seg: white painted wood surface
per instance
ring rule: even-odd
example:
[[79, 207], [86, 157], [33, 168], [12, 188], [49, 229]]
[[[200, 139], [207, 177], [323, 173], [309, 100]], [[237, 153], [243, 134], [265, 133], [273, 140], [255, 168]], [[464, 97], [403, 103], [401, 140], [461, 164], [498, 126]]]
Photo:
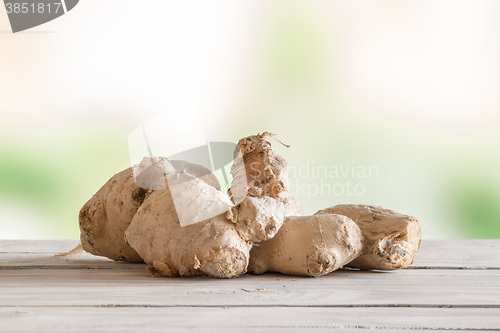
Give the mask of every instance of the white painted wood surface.
[[344, 332], [383, 327], [392, 331], [427, 330], [500, 330], [500, 240], [444, 240], [423, 242], [418, 258], [410, 269], [388, 272], [366, 272], [343, 270], [318, 278], [292, 277], [278, 274], [248, 275], [229, 280], [212, 279], [207, 277], [179, 278], [151, 277], [143, 264], [122, 263], [85, 254], [59, 259], [54, 254], [67, 251], [77, 245], [78, 241], [0, 241], [0, 331], [11, 332], [37, 331], [52, 332], [56, 331], [79, 332], [108, 331], [131, 332], [143, 331], [180, 332], [322, 332], [337, 330]]

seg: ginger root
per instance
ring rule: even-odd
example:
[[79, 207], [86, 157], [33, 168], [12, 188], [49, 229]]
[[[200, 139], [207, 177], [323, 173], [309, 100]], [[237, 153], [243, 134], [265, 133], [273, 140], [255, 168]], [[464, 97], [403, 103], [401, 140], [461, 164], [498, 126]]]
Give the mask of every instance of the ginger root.
[[247, 197], [236, 208], [215, 216], [207, 215], [196, 223], [184, 225], [180, 222], [180, 218], [196, 221], [198, 214], [203, 214], [219, 207], [229, 207], [232, 203], [228, 195], [217, 190], [196, 177], [185, 172], [178, 173], [166, 166], [168, 186], [165, 190], [157, 190], [150, 194], [138, 210], [125, 234], [128, 243], [135, 249], [148, 265], [148, 269], [152, 274], [159, 273], [166, 276], [186, 276], [207, 275], [219, 278], [231, 278], [246, 273], [251, 248], [254, 243], [274, 236], [283, 223], [284, 205], [270, 197], [258, 198]]
[[235, 162], [231, 168], [231, 172], [233, 179], [231, 190], [233, 194], [242, 192], [242, 188], [245, 186], [249, 196], [258, 197], [266, 196], [283, 201], [287, 200], [290, 185], [286, 161], [271, 144], [266, 138], [274, 135], [267, 132], [251, 136], [239, 140], [238, 146], [235, 150]]
[[205, 167], [184, 161], [172, 161], [159, 157], [145, 157], [142, 162], [115, 175], [83, 206], [80, 212], [81, 247], [88, 252], [115, 260], [146, 262], [150, 273], [173, 277], [207, 275], [219, 278], [234, 278], [249, 271], [258, 274], [271, 271], [304, 276], [320, 276], [345, 266], [367, 269], [395, 269], [408, 267], [412, 262], [420, 246], [421, 232], [417, 219], [381, 207], [360, 205], [339, 205], [322, 210], [311, 216], [304, 216], [301, 205], [289, 195], [290, 185], [286, 161], [268, 141], [272, 134], [265, 132], [240, 139], [234, 153], [235, 159], [231, 169], [233, 180], [227, 194], [221, 191], [216, 177]]
[[120, 261], [143, 262], [142, 258], [126, 243], [123, 236], [137, 210], [142, 204], [148, 191], [137, 186], [132, 173], [132, 168], [128, 168], [112, 177], [80, 210], [79, 217], [81, 244], [84, 250], [92, 254], [100, 256], [104, 256], [114, 260]]
[[[236, 205], [243, 201], [249, 202], [248, 198], [255, 198], [251, 200], [255, 206], [259, 200], [266, 203], [259, 205], [263, 208], [272, 205], [281, 208], [279, 203], [283, 203], [285, 216], [303, 215], [302, 208], [298, 202], [289, 196], [290, 184], [286, 161], [266, 138], [275, 136], [268, 132], [264, 133], [250, 136], [244, 138], [239, 141], [234, 153], [235, 158], [231, 170], [233, 179], [229, 193]], [[268, 214], [272, 214], [273, 208], [269, 207], [271, 210]], [[272, 201], [278, 201], [273, 204]], [[287, 147], [289, 146], [281, 143]]]
[[[103, 256], [119, 261], [141, 262], [144, 260], [125, 242], [124, 235], [138, 209], [142, 204], [147, 196], [153, 191], [139, 187], [136, 183], [132, 168], [128, 168], [114, 176], [99, 189], [97, 193], [80, 209], [79, 218], [81, 244], [84, 250], [94, 255]], [[199, 165], [182, 161], [169, 161], [177, 171], [185, 170], [205, 180], [208, 184], [219, 187], [217, 178], [207, 169]], [[138, 167], [148, 163], [149, 158], [145, 158]], [[155, 158], [156, 163], [163, 163], [164, 158]]]
[[208, 275], [219, 278], [231, 278], [245, 273], [248, 264], [251, 242], [244, 241], [237, 232], [235, 224], [231, 222], [222, 214], [205, 221], [181, 227], [175, 209], [171, 192], [167, 189], [154, 191], [139, 209], [126, 233], [127, 242], [137, 251], [148, 265], [148, 269], [152, 274], [159, 273], [165, 276], [185, 276]]
[[358, 226], [350, 219], [344, 216], [331, 214], [322, 214], [324, 215], [286, 217], [283, 226], [275, 237], [267, 241], [257, 244], [251, 251], [250, 256], [249, 271], [259, 275], [267, 271], [281, 272], [285, 274], [317, 277], [331, 272], [352, 261], [361, 253], [363, 246], [362, 234]]
[[342, 204], [319, 211], [315, 215], [319, 216], [322, 214], [337, 214], [344, 215], [350, 218], [358, 225], [362, 232], [364, 240], [363, 252], [360, 256], [346, 266], [368, 270], [376, 269], [381, 270], [389, 270], [405, 268], [412, 264], [421, 243], [421, 229], [418, 220], [414, 217], [402, 214], [379, 206], [359, 205]]

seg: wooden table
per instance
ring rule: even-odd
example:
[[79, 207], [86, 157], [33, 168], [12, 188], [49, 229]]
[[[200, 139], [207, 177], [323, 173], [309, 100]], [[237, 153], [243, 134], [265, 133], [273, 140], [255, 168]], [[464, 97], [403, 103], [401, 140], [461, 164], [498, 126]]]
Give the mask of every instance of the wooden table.
[[409, 269], [387, 272], [366, 272], [350, 270], [341, 270], [319, 278], [292, 277], [278, 274], [248, 275], [226, 281], [206, 277], [182, 278], [151, 277], [143, 264], [130, 264], [82, 254], [67, 258], [56, 258], [54, 254], [69, 251], [78, 241], [0, 241], [0, 331], [92, 332], [96, 331], [137, 332], [299, 332], [360, 331], [373, 328], [394, 331], [450, 329], [471, 330], [500, 330], [500, 240], [428, 240], [423, 242], [417, 261]]

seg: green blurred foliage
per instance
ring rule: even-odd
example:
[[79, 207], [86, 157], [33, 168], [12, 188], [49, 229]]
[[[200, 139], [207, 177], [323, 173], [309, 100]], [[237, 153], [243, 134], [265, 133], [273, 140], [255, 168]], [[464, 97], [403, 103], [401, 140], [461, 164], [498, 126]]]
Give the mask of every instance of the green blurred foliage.
[[302, 94], [307, 91], [313, 91], [321, 88], [324, 74], [324, 69], [327, 62], [325, 58], [327, 54], [327, 49], [325, 31], [327, 31], [318, 20], [314, 12], [303, 3], [294, 1], [276, 2], [271, 7], [269, 14], [270, 18], [266, 27], [266, 32], [262, 39], [264, 44], [265, 54], [263, 61], [263, 66], [270, 77], [266, 83], [282, 90], [284, 89]]
[[[367, 190], [363, 196], [336, 195], [296, 196], [307, 214], [340, 203], [360, 203], [380, 205], [420, 218], [423, 229], [433, 238], [500, 238], [500, 155], [496, 153], [500, 136], [496, 128], [461, 130], [416, 122], [407, 115], [388, 114], [376, 109], [364, 110], [356, 106], [356, 96], [349, 95], [343, 88], [339, 57], [341, 45], [336, 32], [318, 8], [305, 1], [269, 1], [257, 45], [244, 91], [225, 120], [227, 136], [236, 141], [241, 137], [265, 131], [277, 133], [279, 139], [292, 146], [288, 150], [274, 140], [273, 144], [295, 169], [305, 165], [349, 167], [353, 165], [378, 168], [377, 177], [358, 179], [349, 175], [345, 178], [326, 180], [331, 184], [349, 181], [362, 183]], [[0, 199], [5, 202], [18, 202], [42, 216], [50, 238], [78, 238], [78, 212], [81, 206], [114, 174], [130, 166], [127, 143], [131, 129], [96, 117], [84, 123], [74, 123], [3, 131], [0, 135]], [[318, 177], [303, 178], [293, 175], [291, 184], [321, 184]]]
[[25, 154], [21, 155], [15, 152], [9, 151], [0, 152], [3, 160], [0, 160], [0, 168], [1, 172], [0, 183], [0, 193], [5, 196], [21, 198], [32, 203], [41, 205], [50, 204], [61, 190], [61, 183], [55, 170], [45, 163], [27, 158]]
[[464, 229], [466, 238], [500, 238], [500, 193], [499, 188], [490, 183], [480, 182], [470, 182], [470, 180], [465, 181], [460, 181], [454, 186], [450, 186], [450, 192], [447, 197], [449, 201], [446, 208], [452, 213], [451, 215], [459, 228]]
[[[128, 130], [107, 124], [89, 124], [67, 128], [31, 130], [27, 132], [20, 131], [7, 137], [5, 131], [0, 150], [0, 198], [6, 202], [19, 202], [28, 210], [34, 210], [47, 225], [43, 226], [53, 238], [79, 238], [78, 212], [81, 207], [111, 176], [130, 165], [126, 143], [128, 134]], [[0, 221], [5, 224], [13, 221]]]
[[[279, 139], [292, 146], [288, 149], [275, 142], [274, 144], [290, 165], [296, 168], [307, 165], [348, 167], [352, 165], [378, 168], [378, 177], [359, 179], [351, 177], [325, 180], [332, 185], [349, 181], [354, 184], [362, 182], [367, 192], [361, 196], [296, 194], [306, 214], [312, 214], [320, 209], [340, 203], [359, 203], [381, 205], [419, 218], [426, 238], [500, 238], [500, 211], [497, 207], [500, 202], [500, 158], [493, 153], [500, 138], [494, 127], [481, 132], [418, 122], [406, 116], [392, 116], [379, 110], [365, 110], [358, 108], [353, 96], [346, 93], [339, 73], [341, 45], [336, 37], [337, 33], [317, 9], [301, 1], [275, 1], [268, 9], [254, 68], [246, 91], [235, 112], [230, 115], [232, 125], [228, 130], [235, 139], [264, 131], [277, 133]], [[306, 184], [321, 186], [321, 178], [291, 177], [292, 186]], [[482, 177], [476, 180], [478, 172]]]

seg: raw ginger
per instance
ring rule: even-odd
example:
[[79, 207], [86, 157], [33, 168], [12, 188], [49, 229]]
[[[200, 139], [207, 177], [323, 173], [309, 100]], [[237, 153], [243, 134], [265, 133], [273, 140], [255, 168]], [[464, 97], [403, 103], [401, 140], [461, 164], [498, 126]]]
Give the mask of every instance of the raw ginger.
[[[246, 196], [236, 209], [228, 196], [217, 189], [218, 183], [214, 175], [201, 166], [182, 161], [168, 161], [166, 158], [146, 158], [138, 165], [127, 169], [110, 179], [82, 209], [80, 215], [81, 241], [84, 250], [96, 255], [106, 256], [111, 259], [140, 262], [145, 261], [150, 272], [170, 276], [186, 276], [207, 274], [211, 276], [228, 278], [237, 276], [246, 272], [250, 249], [253, 243], [273, 237], [282, 225], [284, 216], [285, 207], [283, 203], [269, 197], [255, 198]], [[149, 189], [137, 187], [136, 180]]]
[[[320, 227], [321, 223], [314, 217], [304, 216], [300, 204], [289, 196], [289, 181], [286, 169], [286, 162], [269, 143], [266, 138], [273, 135], [265, 131], [265, 133], [244, 138], [238, 143], [243, 157], [249, 195], [258, 197], [265, 193], [285, 203], [285, 220], [280, 232], [272, 239], [258, 244], [252, 249], [249, 270], [255, 273], [262, 273], [266, 271], [277, 271], [287, 274], [317, 276], [325, 274], [346, 265], [363, 269], [391, 269], [404, 268], [411, 264], [419, 248], [421, 236], [418, 221], [414, 218], [378, 207], [369, 206], [341, 205], [321, 211], [316, 214], [335, 214], [346, 216], [351, 227], [351, 234], [355, 239], [353, 245], [343, 240], [338, 230], [339, 226], [331, 221], [323, 223], [330, 225], [325, 228]], [[328, 260], [315, 264], [313, 258], [318, 258], [314, 251], [335, 251], [340, 254], [334, 264]], [[326, 244], [322, 232], [319, 237], [316, 230], [336, 233], [336, 237], [331, 237]], [[233, 175], [236, 179], [243, 166], [234, 164]], [[371, 210], [367, 214], [374, 219], [363, 218], [360, 207]], [[300, 237], [294, 231], [303, 228], [304, 237]], [[319, 250], [319, 246], [315, 248], [309, 243], [320, 244], [326, 248]], [[324, 254], [321, 258], [332, 257]], [[381, 219], [377, 224], [373, 221]], [[359, 250], [362, 243], [363, 251]], [[293, 248], [300, 247], [300, 251]]]
[[[132, 247], [125, 242], [124, 235], [135, 214], [146, 198], [153, 191], [137, 186], [132, 167], [126, 169], [112, 177], [81, 209], [79, 215], [79, 221], [81, 234], [80, 238], [83, 249], [92, 254], [120, 261], [142, 262], [143, 260]], [[217, 189], [219, 185], [217, 179], [210, 171], [202, 166], [184, 161], [169, 161], [176, 170], [185, 170], [204, 180], [204, 181]], [[149, 158], [145, 158], [135, 169], [143, 170], [151, 163]], [[154, 163], [161, 164], [166, 159], [160, 158], [154, 158]]]
[[217, 278], [231, 278], [245, 273], [248, 263], [251, 244], [240, 237], [234, 223], [230, 222], [223, 214], [202, 222], [181, 227], [176, 212], [170, 190], [166, 189], [156, 191], [150, 195], [139, 209], [126, 233], [127, 242], [138, 252], [148, 265], [148, 269], [151, 274], [159, 273], [165, 276], [193, 276], [206, 274]]
[[281, 272], [285, 274], [317, 277], [331, 272], [342, 267], [356, 258], [361, 253], [363, 246], [363, 239], [360, 229], [352, 220], [345, 216], [329, 214], [310, 216], [294, 216], [286, 217], [283, 225], [278, 234], [273, 238], [257, 245], [251, 250], [249, 271], [259, 275], [267, 271]]
[[219, 278], [231, 278], [246, 273], [250, 254], [253, 243], [273, 237], [282, 225], [284, 214], [284, 206], [271, 198], [263, 198], [258, 201], [254, 198], [247, 198], [241, 202], [238, 208], [188, 225], [182, 226], [179, 220], [183, 215], [188, 214], [190, 220], [196, 220], [196, 214], [210, 215], [210, 211], [218, 207], [229, 207], [232, 203], [228, 195], [221, 192], [210, 186], [203, 181], [185, 172], [178, 173], [174, 171], [167, 172], [168, 188], [164, 190], [155, 190], [144, 202], [138, 210], [125, 234], [127, 242], [135, 249], [148, 265], [148, 269], [152, 274], [159, 273], [166, 276], [186, 276], [207, 275]]
[[[259, 197], [266, 196], [283, 201], [287, 200], [290, 184], [287, 168], [287, 163], [266, 138], [275, 136], [265, 131], [264, 133], [251, 136], [239, 140], [238, 145], [235, 151], [235, 162], [231, 169], [233, 180], [231, 188], [231, 194], [248, 192], [248, 196]], [[242, 186], [248, 191], [241, 191]]]
[[98, 192], [81, 208], [79, 215], [79, 221], [81, 234], [80, 236], [82, 248], [89, 253], [100, 256], [104, 256], [114, 260], [124, 261], [139, 262], [143, 261], [136, 251], [127, 244], [123, 236], [138, 208], [142, 205], [148, 190], [140, 188], [136, 185], [132, 172], [132, 168], [128, 168], [114, 176], [100, 188]]
[[363, 253], [347, 265], [350, 267], [358, 268], [366, 270], [376, 269], [381, 270], [389, 270], [405, 268], [412, 264], [421, 244], [421, 229], [418, 220], [414, 217], [398, 213], [394, 211], [378, 206], [342, 204], [319, 211], [314, 215], [319, 216], [322, 214], [337, 214], [344, 215], [350, 218], [358, 225], [362, 232], [364, 240]]
[[256, 198], [254, 197], [247, 197], [237, 206], [227, 213], [227, 217], [236, 224], [239, 233], [245, 239], [255, 242], [265, 241], [274, 237], [282, 225], [285, 214], [285, 204], [269, 197]]
[[231, 172], [233, 179], [229, 193], [221, 192], [217, 179], [209, 170], [199, 165], [183, 161], [173, 161], [158, 157], [146, 157], [141, 163], [114, 176], [84, 205], [80, 212], [81, 245], [85, 251], [117, 260], [144, 262], [152, 275], [158, 273], [169, 277], [207, 275], [219, 278], [234, 278], [249, 271], [258, 274], [271, 271], [300, 276], [320, 276], [345, 266], [367, 269], [391, 269], [404, 268], [411, 264], [420, 246], [420, 227], [416, 219], [381, 207], [358, 205], [340, 205], [322, 210], [311, 216], [303, 216], [302, 206], [290, 196], [290, 184], [286, 161], [268, 140], [273, 134], [265, 133], [241, 138], [234, 153], [235, 157]]
[[[283, 203], [285, 211], [285, 216], [289, 216], [302, 215], [302, 208], [296, 200], [289, 196], [290, 184], [286, 161], [272, 145], [268, 139], [275, 135], [265, 131], [264, 133], [250, 136], [244, 138], [239, 141], [234, 153], [235, 158], [231, 170], [233, 180], [229, 192], [233, 200], [236, 204], [248, 198], [265, 198], [264, 200], [270, 202], [274, 200], [278, 202], [274, 205], [282, 207], [278, 203]], [[282, 143], [285, 147], [289, 146]]]
[[[350, 219], [339, 216], [329, 216], [325, 217], [303, 216], [302, 208], [298, 202], [289, 196], [290, 184], [287, 168], [287, 163], [267, 139], [274, 135], [267, 132], [247, 137], [240, 140], [235, 155], [241, 154], [242, 158], [240, 163], [234, 163], [232, 168], [233, 182], [231, 190], [237, 189], [241, 193], [240, 187], [246, 185], [248, 196], [260, 200], [266, 198], [284, 203], [285, 209], [285, 217], [283, 225], [278, 233], [273, 238], [255, 245], [251, 251], [250, 258], [249, 271], [258, 274], [268, 271], [275, 271], [287, 274], [310, 276], [318, 276], [326, 274], [341, 267], [355, 258], [361, 252], [362, 237], [359, 228]], [[241, 181], [245, 173], [246, 183]]]

